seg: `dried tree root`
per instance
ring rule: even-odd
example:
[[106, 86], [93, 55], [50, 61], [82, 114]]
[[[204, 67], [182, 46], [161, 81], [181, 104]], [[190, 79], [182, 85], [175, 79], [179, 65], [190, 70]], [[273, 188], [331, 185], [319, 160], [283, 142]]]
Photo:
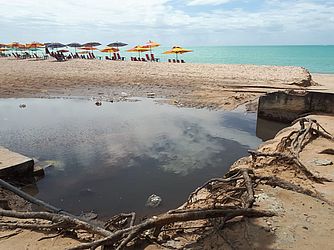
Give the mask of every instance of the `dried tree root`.
[[165, 226], [172, 223], [179, 222], [199, 220], [211, 218], [225, 217], [229, 217], [231, 219], [239, 216], [252, 217], [269, 217], [277, 215], [273, 212], [257, 210], [249, 208], [245, 209], [218, 209], [204, 210], [206, 209], [200, 211], [196, 210], [195, 211], [189, 210], [183, 213], [163, 214], [159, 216], [150, 218], [142, 223], [126, 229], [117, 231], [111, 235], [103, 239], [98, 240], [90, 243], [85, 243], [73, 248], [70, 248], [71, 250], [95, 248], [102, 245], [112, 245], [120, 242], [118, 246], [123, 245], [125, 246], [124, 242], [128, 243], [132, 238], [139, 236], [143, 232], [147, 230]]
[[317, 192], [311, 191], [313, 190], [307, 189], [302, 187], [286, 181], [280, 178], [273, 176], [256, 176], [256, 181], [258, 181], [266, 185], [273, 186], [271, 187], [275, 187], [277, 186], [281, 188], [299, 193], [310, 196], [319, 200], [323, 201], [332, 206], [334, 206], [334, 203], [326, 199]]
[[306, 168], [304, 164], [295, 156], [282, 153], [278, 152], [268, 153], [256, 151], [252, 151], [250, 150], [248, 151], [251, 155], [254, 162], [255, 161], [257, 157], [273, 157], [277, 159], [282, 161], [293, 162], [295, 166], [297, 166], [300, 171], [309, 179], [313, 181], [318, 183], [323, 184], [323, 182], [331, 182], [333, 181], [329, 179], [324, 177], [320, 177], [316, 176]]
[[[224, 207], [229, 206], [230, 201], [235, 201], [238, 205], [234, 205], [233, 207], [245, 208], [250, 207], [254, 201], [254, 195], [253, 186], [252, 182], [251, 175], [253, 175], [253, 169], [238, 169], [229, 171], [225, 176], [225, 178], [215, 178], [208, 181], [191, 193], [189, 197], [185, 206], [186, 208], [189, 204], [193, 204], [196, 202], [192, 199], [198, 194], [198, 192], [203, 189], [207, 189], [211, 194], [210, 198], [211, 198], [217, 201], [217, 203], [223, 203]], [[196, 201], [201, 201], [200, 199]], [[244, 197], [244, 199], [241, 198]]]

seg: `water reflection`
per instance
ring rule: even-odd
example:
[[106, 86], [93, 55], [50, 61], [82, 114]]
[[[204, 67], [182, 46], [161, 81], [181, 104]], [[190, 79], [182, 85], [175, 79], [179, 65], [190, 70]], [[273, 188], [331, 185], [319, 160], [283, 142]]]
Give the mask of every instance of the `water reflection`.
[[[76, 213], [93, 209], [103, 215], [109, 215], [124, 211], [135, 211], [146, 214], [145, 202], [148, 196], [155, 192], [163, 198], [162, 206], [152, 212], [159, 212], [180, 205], [192, 190], [209, 178], [223, 175], [234, 161], [247, 154], [247, 149], [256, 147], [261, 141], [255, 135], [256, 116], [235, 112], [227, 112], [177, 108], [172, 106], [156, 104], [151, 100], [144, 100], [134, 103], [104, 103], [99, 108], [92, 102], [80, 100], [14, 99], [0, 100], [0, 144], [13, 150], [43, 160], [57, 160], [54, 168], [48, 170], [45, 178], [37, 183], [39, 192], [36, 196], [55, 205]], [[18, 108], [20, 103], [24, 103], [28, 106], [24, 109]]]
[[256, 136], [264, 141], [266, 141], [274, 138], [277, 133], [284, 128], [290, 126], [289, 124], [272, 121], [264, 119], [258, 117], [257, 120], [256, 132]]

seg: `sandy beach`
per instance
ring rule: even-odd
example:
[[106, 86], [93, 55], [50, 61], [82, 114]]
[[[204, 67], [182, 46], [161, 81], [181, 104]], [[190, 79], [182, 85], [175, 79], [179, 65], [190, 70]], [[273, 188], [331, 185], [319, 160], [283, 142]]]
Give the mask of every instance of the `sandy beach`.
[[[310, 90], [334, 93], [334, 75], [326, 74], [311, 74], [302, 67], [291, 67], [240, 65], [184, 64], [127, 62], [89, 60], [71, 60], [59, 63], [52, 60], [40, 61], [26, 60], [0, 59], [0, 98], [33, 97], [51, 98], [56, 97], [70, 97], [93, 98], [98, 100], [119, 101], [131, 97], [146, 97], [148, 93], [155, 93], [155, 97], [167, 98], [174, 105], [200, 108], [233, 109], [240, 105], [254, 100], [266, 93], [281, 90]], [[333, 217], [333, 182], [316, 183], [298, 170], [291, 168], [291, 164], [283, 165], [268, 159], [262, 159], [255, 165], [251, 157], [246, 157], [237, 161], [231, 168], [251, 168], [257, 176], [276, 176], [286, 181], [321, 195], [323, 200], [282, 188], [261, 184], [255, 186], [255, 208], [273, 211], [278, 215], [271, 218], [245, 219], [226, 227], [224, 238], [216, 231], [205, 237], [200, 233], [185, 235], [182, 241], [176, 240], [176, 244], [192, 245], [195, 238], [200, 249], [218, 249], [222, 247], [229, 249], [313, 249], [319, 246], [326, 249], [333, 245], [332, 233], [334, 229], [330, 222]], [[0, 243], [0, 248], [21, 247], [31, 247], [37, 249], [55, 249], [72, 247], [78, 245], [80, 241], [63, 236], [57, 236], [41, 241], [45, 234], [18, 229], [16, 230], [1, 230], [0, 235], [3, 239]], [[316, 166], [313, 160], [325, 156], [319, 151], [333, 147], [333, 141], [323, 138], [318, 138], [309, 143], [301, 154], [302, 161], [312, 174], [333, 180], [332, 166]], [[300, 128], [296, 125], [282, 131], [272, 140], [261, 145], [258, 150], [265, 152], [272, 151], [286, 135]], [[312, 116], [332, 134], [334, 133], [333, 116]], [[20, 210], [29, 210], [27, 203], [19, 199], [13, 207]], [[153, 244], [145, 249], [162, 249]], [[327, 154], [326, 159], [334, 160], [333, 155]], [[4, 217], [3, 221], [8, 223], [9, 219]], [[261, 164], [268, 168], [260, 168]], [[6, 191], [3, 196], [9, 195]]]
[[[0, 61], [0, 97], [47, 97], [68, 96], [93, 97], [99, 99], [116, 101], [120, 99], [124, 99], [124, 95], [138, 97], [145, 96], [149, 93], [155, 93], [155, 97], [164, 97], [181, 106], [232, 109], [239, 105], [250, 101], [267, 92], [289, 89], [304, 90], [305, 86], [314, 85], [307, 70], [300, 67], [261, 66], [249, 65], [193, 64], [152, 63], [87, 60], [71, 60], [64, 62], [57, 62], [53, 60], [40, 61], [32, 60], [19, 60], [3, 58]], [[334, 89], [331, 85], [334, 79], [334, 75], [316, 75], [315, 82], [323, 83], [327, 86], [312, 86], [307, 88], [326, 91], [330, 88]]]

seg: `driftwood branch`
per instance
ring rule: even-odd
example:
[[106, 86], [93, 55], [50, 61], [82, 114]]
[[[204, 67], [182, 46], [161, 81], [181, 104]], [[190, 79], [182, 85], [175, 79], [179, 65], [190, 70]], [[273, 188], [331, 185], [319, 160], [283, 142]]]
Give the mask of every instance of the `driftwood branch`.
[[120, 230], [105, 238], [89, 243], [85, 243], [71, 249], [71, 250], [84, 249], [95, 248], [102, 245], [111, 245], [117, 243], [120, 239], [125, 238], [123, 242], [138, 235], [147, 230], [156, 228], [157, 227], [162, 227], [171, 223], [189, 221], [199, 220], [211, 218], [228, 217], [232, 219], [239, 216], [252, 217], [269, 217], [277, 215], [273, 212], [257, 210], [249, 208], [245, 209], [221, 209], [205, 210], [199, 211], [197, 210], [193, 211], [189, 210], [183, 213], [164, 214], [156, 217], [153, 217], [135, 226], [122, 230]]
[[[57, 224], [59, 228], [63, 228], [66, 229], [70, 228], [75, 229], [81, 229], [93, 234], [96, 234], [104, 237], [108, 236], [112, 234], [111, 232], [100, 227], [96, 226], [84, 221], [66, 215], [49, 213], [50, 212], [19, 212], [7, 210], [0, 209], [0, 216], [11, 217], [22, 219], [40, 219], [50, 221]], [[19, 226], [16, 227], [19, 228]]]

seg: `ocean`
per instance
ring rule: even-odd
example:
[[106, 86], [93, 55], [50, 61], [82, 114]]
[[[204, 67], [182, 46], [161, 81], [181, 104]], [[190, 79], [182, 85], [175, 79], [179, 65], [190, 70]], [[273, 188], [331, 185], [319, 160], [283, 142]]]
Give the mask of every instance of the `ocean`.
[[[193, 50], [193, 52], [179, 55], [179, 58], [192, 63], [230, 64], [244, 64], [267, 65], [292, 66], [299, 66], [304, 67], [313, 73], [327, 73], [334, 74], [334, 45], [319, 45], [299, 46], [294, 46], [198, 46], [194, 47], [190, 46], [184, 47]], [[156, 58], [160, 58], [161, 61], [167, 61], [176, 57], [172, 54], [166, 55], [161, 53], [172, 48], [170, 47], [163, 46], [165, 47], [158, 47], [153, 49]], [[126, 57], [128, 61], [131, 56], [139, 57], [138, 53], [131, 53], [124, 51], [130, 48], [134, 45], [128, 45], [128, 46], [120, 48], [121, 55]], [[94, 51], [95, 54], [104, 58], [109, 53], [102, 53], [98, 51]], [[140, 57], [146, 57], [143, 52]], [[101, 50], [104, 46], [97, 47]]]
[[[187, 62], [200, 63], [225, 64], [244, 64], [267, 65], [292, 66], [301, 66], [306, 68], [313, 73], [334, 73], [334, 45], [326, 46], [320, 46], [317, 45], [313, 46], [213, 46], [187, 47], [195, 52], [179, 55], [183, 59]], [[173, 55], [159, 55], [165, 48], [158, 48], [154, 50], [158, 55], [165, 60], [168, 58], [173, 58]]]

